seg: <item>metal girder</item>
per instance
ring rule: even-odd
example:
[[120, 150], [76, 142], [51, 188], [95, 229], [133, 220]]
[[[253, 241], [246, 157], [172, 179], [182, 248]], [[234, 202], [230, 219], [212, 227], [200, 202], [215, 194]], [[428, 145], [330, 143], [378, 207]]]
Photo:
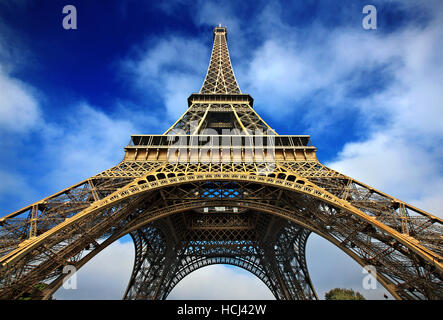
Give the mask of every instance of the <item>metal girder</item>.
[[[406, 298], [437, 298], [442, 296], [441, 283], [441, 271], [412, 251], [408, 246], [392, 237], [390, 233], [357, 217], [350, 212], [304, 193], [282, 189], [280, 185], [268, 186], [254, 182], [230, 181], [216, 181], [212, 180], [187, 182], [180, 185], [173, 185], [162, 187], [163, 195], [158, 191], [149, 192], [116, 202], [104, 209], [98, 210], [76, 225], [69, 225], [50, 236], [17, 259], [10, 260], [10, 265], [2, 270], [2, 292], [4, 298], [20, 294], [35, 283], [49, 281], [58, 275], [57, 271], [61, 265], [70, 263], [73, 256], [79, 257], [84, 248], [93, 241], [99, 242], [110, 237], [117, 238], [167, 216], [193, 209], [205, 215], [205, 208], [224, 208], [228, 215], [239, 214], [240, 209], [252, 210], [269, 213], [295, 223], [324, 237], [339, 247], [363, 266], [370, 264], [376, 266], [380, 282], [397, 297]], [[235, 241], [234, 233], [227, 234], [222, 228], [214, 228], [221, 237]], [[60, 259], [56, 260], [51, 256], [41, 255], [49, 249], [58, 254]], [[225, 208], [238, 208], [236, 213]], [[268, 230], [263, 226], [257, 225], [257, 229]], [[235, 235], [244, 237], [244, 233], [238, 232]], [[78, 230], [80, 224], [84, 229]], [[425, 273], [427, 281], [423, 281]], [[273, 235], [273, 231], [267, 233]]]
[[[99, 174], [17, 211], [0, 218], [0, 299], [15, 299], [31, 292], [36, 299], [48, 299], [63, 282], [63, 266], [72, 265], [79, 269], [110, 244], [128, 233], [132, 236], [136, 252], [133, 271], [124, 299], [165, 299], [177, 283], [193, 270], [215, 263], [228, 263], [244, 268], [259, 277], [270, 289], [277, 299], [317, 299], [316, 294], [309, 276], [305, 253], [306, 240], [312, 231], [338, 247], [362, 266], [371, 265], [377, 269], [377, 279], [396, 299], [443, 299], [443, 220], [437, 217], [322, 165], [317, 159], [308, 136], [280, 136], [265, 123], [252, 108], [253, 98], [240, 91], [233, 72], [226, 42], [226, 27], [216, 27], [210, 65], [200, 93], [190, 95], [189, 108], [163, 135], [135, 135], [125, 150], [125, 157], [121, 163]], [[47, 284], [41, 292], [35, 294], [35, 286], [42, 283]], [[185, 141], [187, 145], [173, 146], [176, 139]], [[227, 145], [217, 145], [213, 141], [228, 141]], [[262, 144], [255, 144], [257, 138], [264, 139]]]
[[[312, 299], [317, 298], [308, 274], [305, 257], [305, 250], [306, 240], [310, 232], [298, 226], [283, 219], [279, 219], [278, 229], [274, 229], [275, 240], [264, 242], [255, 223], [267, 223], [268, 219], [264, 215], [257, 212], [242, 215], [222, 214], [205, 214], [193, 212], [187, 212], [185, 225], [178, 223], [168, 228], [163, 232], [159, 230], [155, 233], [152, 224], [132, 232], [136, 250], [134, 269], [124, 299], [165, 299], [178, 282], [192, 272], [200, 268], [213, 264], [229, 264], [237, 266], [249, 271], [255, 275], [265, 283], [277, 299]], [[167, 240], [169, 234], [177, 232], [171, 229], [186, 229], [181, 238], [175, 240], [171, 238]], [[200, 234], [195, 234], [195, 228], [206, 231]], [[155, 253], [152, 257], [148, 256], [149, 248]], [[235, 232], [240, 229], [247, 230], [251, 233]], [[164, 263], [171, 251], [175, 254], [169, 255], [168, 263]], [[164, 272], [165, 264], [170, 272]], [[198, 228], [193, 222], [198, 221]], [[276, 259], [273, 253], [275, 247]]]

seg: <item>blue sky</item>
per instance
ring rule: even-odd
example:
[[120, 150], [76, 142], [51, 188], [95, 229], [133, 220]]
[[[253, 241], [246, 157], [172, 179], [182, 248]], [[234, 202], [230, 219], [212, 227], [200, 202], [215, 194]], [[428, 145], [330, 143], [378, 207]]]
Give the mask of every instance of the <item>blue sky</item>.
[[[172, 1], [146, 2], [125, 0], [103, 1], [60, 1], [0, 0], [0, 147], [3, 151], [0, 161], [0, 215], [5, 215], [119, 163], [131, 134], [163, 133], [187, 108], [186, 98], [201, 87], [209, 61], [212, 42], [212, 27], [220, 23], [228, 27], [228, 43], [234, 70], [242, 92], [251, 94], [255, 99], [254, 108], [278, 134], [310, 134], [321, 162], [376, 188], [442, 217], [443, 164], [442, 85], [443, 6], [441, 1], [225, 1]], [[361, 276], [360, 270], [333, 248], [313, 236], [312, 247], [323, 255], [327, 252], [339, 271], [350, 264], [355, 276], [351, 282], [334, 275], [338, 282], [330, 283], [318, 269], [317, 283], [323, 291], [332, 286], [357, 286]], [[371, 3], [377, 7], [377, 30], [364, 30], [362, 7]], [[76, 5], [78, 30], [64, 30], [62, 8], [68, 4]], [[313, 252], [312, 269], [317, 268], [320, 255]], [[131, 244], [116, 243], [114, 251]], [[191, 295], [192, 288], [184, 286], [183, 292]]]

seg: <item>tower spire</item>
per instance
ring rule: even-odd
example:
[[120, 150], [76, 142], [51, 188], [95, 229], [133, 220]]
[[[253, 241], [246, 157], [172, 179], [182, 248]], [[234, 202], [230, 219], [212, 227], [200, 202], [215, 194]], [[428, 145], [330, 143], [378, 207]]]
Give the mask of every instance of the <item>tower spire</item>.
[[217, 93], [226, 94], [241, 94], [241, 91], [237, 83], [231, 63], [227, 43], [227, 27], [222, 27], [221, 24], [213, 29], [214, 36], [214, 40], [210, 63], [204, 82], [200, 91], [203, 94], [213, 94]]
[[207, 129], [220, 134], [226, 129], [231, 130], [232, 134], [244, 134], [249, 135], [253, 132], [261, 132], [265, 134], [278, 135], [275, 131], [267, 125], [253, 109], [253, 98], [248, 94], [243, 94], [238, 86], [231, 63], [227, 46], [227, 28], [219, 26], [213, 29], [214, 39], [213, 47], [209, 67], [203, 84], [199, 93], [192, 94], [188, 99], [188, 108], [185, 112], [164, 134], [186, 134], [197, 135], [203, 132]]

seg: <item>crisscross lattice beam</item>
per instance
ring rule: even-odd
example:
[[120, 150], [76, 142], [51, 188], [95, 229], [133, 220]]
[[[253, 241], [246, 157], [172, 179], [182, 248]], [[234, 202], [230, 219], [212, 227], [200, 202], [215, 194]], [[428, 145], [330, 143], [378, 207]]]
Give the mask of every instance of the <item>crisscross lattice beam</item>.
[[204, 94], [215, 93], [228, 94], [232, 93], [236, 94], [240, 94], [241, 92], [236, 80], [234, 74], [230, 59], [227, 43], [227, 29], [224, 27], [217, 27], [213, 29], [214, 36], [214, 40], [211, 58], [208, 70], [203, 84], [200, 93], [206, 93]]
[[[314, 299], [316, 295], [309, 277], [305, 256], [306, 240], [311, 232], [315, 232], [337, 246], [362, 266], [371, 265], [376, 268], [378, 281], [397, 299], [443, 299], [443, 220], [437, 217], [322, 165], [317, 159], [308, 136], [278, 136], [252, 108], [253, 98], [240, 92], [233, 72], [226, 41], [226, 27], [216, 27], [210, 65], [200, 93], [192, 94], [188, 100], [188, 109], [164, 135], [133, 135], [121, 163], [97, 175], [15, 212], [0, 218], [0, 299], [20, 298], [26, 293], [37, 299], [50, 297], [63, 282], [63, 266], [71, 265], [79, 269], [107, 246], [126, 234], [131, 234], [136, 252], [133, 272], [125, 295], [126, 299], [164, 299], [181, 278], [199, 267], [215, 263], [230, 263], [247, 269], [262, 279], [278, 299]], [[184, 140], [186, 145], [174, 146], [174, 140]], [[216, 142], [226, 139], [229, 144], [220, 147]], [[264, 137], [265, 144], [250, 143]], [[43, 284], [43, 292], [35, 289]]]

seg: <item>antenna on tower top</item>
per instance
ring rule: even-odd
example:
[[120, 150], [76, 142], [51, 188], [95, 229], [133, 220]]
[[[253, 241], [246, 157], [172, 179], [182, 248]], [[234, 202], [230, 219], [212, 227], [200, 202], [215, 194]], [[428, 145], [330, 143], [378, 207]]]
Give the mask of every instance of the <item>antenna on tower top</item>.
[[219, 23], [219, 27], [221, 27], [221, 23]]

